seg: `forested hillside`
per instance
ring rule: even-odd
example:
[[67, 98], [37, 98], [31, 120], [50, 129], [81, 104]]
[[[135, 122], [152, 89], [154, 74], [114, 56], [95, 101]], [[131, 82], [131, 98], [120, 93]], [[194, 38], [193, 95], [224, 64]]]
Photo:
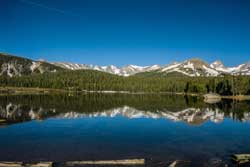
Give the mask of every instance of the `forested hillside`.
[[39, 73], [52, 72], [56, 72], [61, 70], [65, 70], [62, 68], [43, 61], [35, 61], [25, 58], [11, 55], [3, 53], [0, 53], [0, 76], [6, 76], [11, 77], [16, 76], [29, 75]]
[[[73, 70], [65, 69], [44, 61], [36, 61], [25, 58], [14, 56], [8, 54], [0, 53], [0, 86], [3, 87], [9, 86], [18, 87], [31, 87], [48, 88], [83, 91], [119, 91], [142, 92], [170, 92], [193, 93], [198, 93], [203, 94], [209, 92], [215, 92], [224, 95], [250, 94], [250, 76], [246, 75], [231, 75], [225, 74], [217, 76], [205, 76], [203, 75], [190, 77], [189, 75], [185, 75], [188, 71], [189, 65], [191, 69], [199, 70], [204, 68], [208, 70], [209, 66], [200, 60], [195, 59], [163, 68], [162, 71], [156, 70], [146, 72], [142, 72], [126, 77], [96, 70], [91, 70], [87, 69], [83, 70]], [[179, 70], [168, 70], [178, 66]], [[185, 72], [177, 72], [180, 70], [185, 67]], [[130, 66], [134, 68], [138, 66]], [[170, 71], [167, 73], [164, 71]]]
[[214, 92], [218, 93], [222, 95], [245, 94], [250, 94], [250, 76], [235, 76], [213, 77], [198, 77], [176, 76], [175, 75], [171, 76], [162, 77], [162, 76], [147, 77], [143, 76], [136, 76], [124, 77], [97, 71], [93, 70], [77, 70], [75, 71], [59, 71], [55, 73], [50, 73], [38, 74], [27, 76], [17, 76], [10, 78], [11, 77], [1, 76], [0, 79], [0, 86], [30, 87], [51, 88], [70, 90], [76, 90], [81, 91], [85, 90], [94, 91], [110, 90], [115, 91], [146, 92], [172, 92], [195, 93], [201, 93]]

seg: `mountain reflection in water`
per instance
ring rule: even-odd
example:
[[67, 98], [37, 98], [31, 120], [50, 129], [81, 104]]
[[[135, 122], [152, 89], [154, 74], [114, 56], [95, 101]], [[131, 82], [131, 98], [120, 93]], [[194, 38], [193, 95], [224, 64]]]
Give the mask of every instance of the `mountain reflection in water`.
[[41, 120], [53, 117], [54, 118], [82, 118], [86, 117], [90, 118], [97, 117], [115, 117], [120, 116], [132, 119], [141, 118], [162, 119], [166, 119], [174, 121], [182, 121], [192, 125], [199, 125], [209, 121], [216, 123], [222, 122], [226, 117], [238, 121], [250, 121], [250, 106], [248, 101], [243, 102], [223, 101], [217, 104], [206, 104], [201, 101], [203, 100], [196, 97], [171, 96], [163, 95], [129, 95], [117, 94], [113, 95], [97, 94], [88, 94], [71, 96], [55, 94], [56, 95], [27, 95], [5, 96], [0, 96], [0, 120], [0, 124], [5, 125], [27, 121], [34, 120]]
[[164, 162], [168, 163], [177, 160], [189, 161], [191, 167], [214, 166], [233, 166], [230, 160], [230, 155], [234, 153], [250, 153], [250, 101], [234, 102], [229, 100], [225, 100], [215, 104], [208, 104], [204, 103], [202, 98], [170, 95], [148, 95], [110, 94], [83, 94], [79, 95], [57, 94], [48, 94], [46, 95], [18, 95], [0, 96], [0, 161], [54, 161], [99, 160], [143, 158], [152, 160], [155, 162]]

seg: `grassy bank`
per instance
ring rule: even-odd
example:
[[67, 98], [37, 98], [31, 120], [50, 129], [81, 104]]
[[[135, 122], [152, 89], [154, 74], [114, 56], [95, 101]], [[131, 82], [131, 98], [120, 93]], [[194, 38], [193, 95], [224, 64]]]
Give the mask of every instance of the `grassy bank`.
[[52, 93], [65, 92], [69, 92], [67, 91], [62, 89], [58, 89], [44, 88], [34, 88], [18, 87], [0, 87], [0, 94], [11, 94], [15, 93], [16, 94], [29, 93], [27, 94], [32, 93], [30, 94], [35, 93], [33, 94], [38, 93]]

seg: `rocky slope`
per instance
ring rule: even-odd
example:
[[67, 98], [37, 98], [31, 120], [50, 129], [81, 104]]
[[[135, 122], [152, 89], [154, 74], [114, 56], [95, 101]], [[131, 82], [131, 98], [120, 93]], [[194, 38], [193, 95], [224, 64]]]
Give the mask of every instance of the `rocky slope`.
[[37, 73], [54, 72], [59, 71], [57, 70], [62, 70], [63, 68], [56, 66], [46, 62], [40, 61], [35, 61], [28, 59], [15, 56], [3, 53], [0, 53], [0, 76], [7, 76], [11, 77], [16, 76], [28, 75]]

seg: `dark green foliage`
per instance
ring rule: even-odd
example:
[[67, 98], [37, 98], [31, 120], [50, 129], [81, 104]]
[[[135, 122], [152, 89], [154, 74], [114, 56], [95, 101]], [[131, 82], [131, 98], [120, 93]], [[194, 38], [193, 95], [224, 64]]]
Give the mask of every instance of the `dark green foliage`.
[[[228, 76], [228, 75], [216, 77], [189, 77], [177, 72], [168, 73], [156, 72], [158, 71], [140, 73], [129, 77], [124, 77], [98, 71], [90, 70], [81, 70], [75, 71], [65, 70], [61, 68], [45, 62], [39, 62], [39, 67], [31, 71], [32, 60], [1, 53], [0, 54], [0, 66], [3, 70], [10, 63], [13, 67], [14, 73], [19, 73], [13, 77], [7, 77], [6, 72], [1, 74], [0, 79], [0, 86], [27, 87], [33, 87], [48, 88], [83, 91], [83, 90], [92, 91], [101, 91], [105, 90], [139, 92], [172, 92], [195, 93], [202, 94], [210, 92], [215, 92], [224, 95], [250, 94], [250, 76]], [[23, 75], [20, 77], [17, 75]]]
[[87, 90], [101, 91], [106, 90], [119, 91], [142, 92], [172, 92], [195, 93], [203, 94], [209, 92], [214, 92], [218, 93], [222, 95], [243, 94], [250, 94], [250, 77], [246, 76], [240, 76], [234, 77], [230, 76], [218, 77], [173, 77], [148, 77], [136, 76], [124, 77], [97, 71], [93, 70], [78, 70], [76, 71], [61, 71], [54, 73], [50, 73], [38, 74], [13, 78], [1, 76], [0, 79], [0, 86], [30, 87], [50, 88], [70, 90], [76, 90], [80, 91]]
[[230, 85], [228, 80], [224, 80], [226, 81], [221, 81], [217, 84], [216, 88], [216, 92], [222, 95], [232, 95], [233, 93], [232, 86]]

